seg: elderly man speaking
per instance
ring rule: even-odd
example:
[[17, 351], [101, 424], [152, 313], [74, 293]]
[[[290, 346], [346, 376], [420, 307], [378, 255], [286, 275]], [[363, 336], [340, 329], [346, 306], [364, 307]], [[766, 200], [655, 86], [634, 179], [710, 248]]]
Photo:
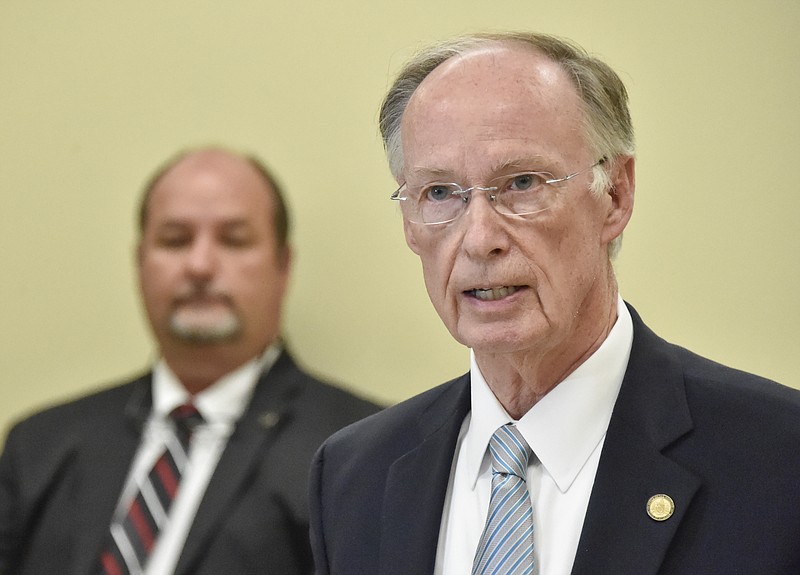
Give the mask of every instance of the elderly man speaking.
[[634, 140], [624, 84], [609, 66], [567, 41], [540, 34], [515, 33], [462, 37], [424, 50], [402, 69], [382, 105], [381, 130], [398, 188], [391, 197], [401, 205], [406, 243], [420, 257], [429, 298], [453, 337], [472, 351], [469, 373], [352, 426], [328, 439], [316, 456], [311, 485], [312, 541], [318, 574], [480, 574], [599, 575], [800, 574], [800, 457], [800, 392], [711, 362], [657, 337], [621, 298], [611, 263], [633, 210], [635, 182]]

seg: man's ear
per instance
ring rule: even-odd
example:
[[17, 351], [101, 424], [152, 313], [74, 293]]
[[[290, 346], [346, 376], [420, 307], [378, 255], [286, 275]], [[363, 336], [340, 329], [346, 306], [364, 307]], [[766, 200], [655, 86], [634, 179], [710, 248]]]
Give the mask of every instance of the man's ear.
[[632, 215], [635, 191], [635, 159], [631, 156], [620, 156], [615, 159], [610, 175], [612, 185], [605, 193], [610, 195], [609, 209], [607, 213], [603, 236], [604, 243], [608, 244], [622, 234]]
[[[419, 255], [419, 246], [416, 239], [416, 233], [418, 230], [418, 226], [410, 222], [403, 216], [403, 226], [405, 238], [408, 246], [415, 254]], [[401, 175], [396, 175], [395, 180], [400, 187], [404, 181]]]
[[280, 280], [280, 290], [279, 301], [284, 301], [290, 280], [293, 261], [294, 256], [294, 252], [291, 245], [287, 244], [278, 252], [278, 265]]
[[287, 244], [282, 249], [281, 247], [278, 254], [279, 264], [280, 268], [287, 274], [291, 271], [292, 262], [293, 264], [294, 253], [291, 245]]
[[143, 241], [140, 239], [137, 243], [134, 250], [134, 256], [135, 262], [137, 269], [141, 268], [143, 262], [144, 254]]

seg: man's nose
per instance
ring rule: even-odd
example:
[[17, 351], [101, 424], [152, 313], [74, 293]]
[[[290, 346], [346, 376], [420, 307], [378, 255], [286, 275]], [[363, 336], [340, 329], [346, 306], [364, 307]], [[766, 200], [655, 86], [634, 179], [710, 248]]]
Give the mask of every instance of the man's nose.
[[494, 190], [476, 188], [471, 191], [469, 204], [459, 223], [463, 228], [462, 247], [471, 257], [480, 258], [489, 257], [506, 251], [509, 246], [509, 238], [506, 227], [506, 218], [495, 209]]
[[218, 262], [218, 256], [215, 244], [212, 240], [205, 238], [196, 238], [191, 247], [187, 255], [186, 267], [191, 274], [200, 277], [205, 277], [213, 275]]

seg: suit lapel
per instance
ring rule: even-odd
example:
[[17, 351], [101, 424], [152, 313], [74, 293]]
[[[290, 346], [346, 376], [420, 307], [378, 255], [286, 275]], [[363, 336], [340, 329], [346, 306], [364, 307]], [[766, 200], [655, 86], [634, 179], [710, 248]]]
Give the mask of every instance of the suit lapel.
[[384, 494], [379, 573], [383, 575], [428, 575], [433, 572], [444, 500], [446, 495], [454, 452], [461, 425], [470, 408], [469, 375], [464, 375], [450, 385], [449, 389], [442, 393], [421, 418], [419, 423], [420, 441], [416, 447], [397, 459], [390, 469]]
[[[75, 573], [89, 573], [95, 571], [102, 547], [107, 543], [111, 521], [133, 459], [139, 444], [143, 425], [151, 409], [152, 402], [151, 389], [151, 376], [147, 375], [131, 384], [132, 393], [128, 397], [124, 406], [108, 406], [102, 416], [108, 420], [101, 428], [90, 430], [75, 454], [79, 459], [76, 463], [82, 474], [75, 510], [77, 527]], [[125, 415], [121, 419], [118, 414], [124, 410]]]
[[200, 504], [175, 571], [176, 575], [192, 573], [197, 560], [201, 558], [209, 542], [233, 501], [243, 488], [248, 477], [263, 459], [267, 443], [276, 436], [282, 426], [290, 420], [293, 400], [300, 388], [295, 377], [298, 369], [285, 351], [270, 370], [261, 376], [249, 405], [228, 441]]
[[[607, 433], [572, 573], [576, 575], [592, 575], [598, 573], [613, 573], [617, 575], [655, 575], [663, 562], [669, 546], [700, 485], [700, 480], [688, 470], [681, 467], [662, 453], [668, 446], [691, 431], [692, 426], [680, 365], [670, 355], [666, 344], [645, 326], [635, 311], [631, 309], [634, 326], [634, 340], [628, 367]], [[674, 513], [667, 520], [657, 521], [648, 516], [648, 500], [656, 494], [667, 494], [674, 502]]]

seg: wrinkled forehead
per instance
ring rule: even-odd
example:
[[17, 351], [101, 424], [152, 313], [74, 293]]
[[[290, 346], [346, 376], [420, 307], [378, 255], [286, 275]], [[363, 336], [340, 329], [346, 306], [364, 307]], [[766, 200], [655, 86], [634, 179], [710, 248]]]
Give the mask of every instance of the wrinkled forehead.
[[269, 225], [273, 207], [272, 193], [247, 164], [233, 162], [226, 164], [188, 162], [179, 165], [168, 172], [153, 186], [148, 203], [149, 219], [154, 223], [172, 220], [182, 220], [188, 223], [211, 223], [232, 220], [252, 221], [255, 225]]
[[[566, 160], [577, 160], [585, 146], [583, 104], [570, 76], [558, 63], [528, 47], [498, 44], [450, 58], [430, 73], [413, 94], [402, 120], [401, 131], [405, 172], [422, 167], [439, 168], [431, 163], [452, 164], [457, 161], [465, 165], [487, 158], [487, 154], [518, 148], [514, 153], [524, 156], [545, 155], [550, 151]], [[520, 158], [494, 157], [491, 162], [513, 161]]]

